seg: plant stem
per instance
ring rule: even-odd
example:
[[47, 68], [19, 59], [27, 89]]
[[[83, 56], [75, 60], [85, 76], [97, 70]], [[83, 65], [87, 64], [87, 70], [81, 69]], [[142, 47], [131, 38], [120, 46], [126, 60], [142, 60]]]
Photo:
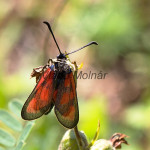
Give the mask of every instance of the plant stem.
[[96, 133], [93, 139], [89, 145], [88, 144], [88, 149], [90, 149], [90, 148], [95, 142], [98, 138], [100, 130], [100, 121], [98, 121], [98, 125]]
[[78, 126], [74, 127], [74, 130], [76, 137], [77, 142], [80, 150], [83, 150], [83, 145], [82, 140], [79, 134], [79, 132], [77, 127]]

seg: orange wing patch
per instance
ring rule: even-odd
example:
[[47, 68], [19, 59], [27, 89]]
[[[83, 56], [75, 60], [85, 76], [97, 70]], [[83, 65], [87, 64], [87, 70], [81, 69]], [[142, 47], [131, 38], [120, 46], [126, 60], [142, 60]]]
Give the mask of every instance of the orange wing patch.
[[40, 117], [49, 110], [51, 110], [53, 106], [52, 98], [53, 96], [53, 92], [54, 90], [53, 85], [54, 71], [51, 71], [50, 68], [48, 68], [41, 77], [38, 82], [36, 86], [28, 98], [23, 107], [22, 110], [21, 114], [23, 119], [28, 120], [32, 120]]
[[[29, 113], [36, 113], [37, 110], [39, 110], [39, 106], [37, 109], [37, 104], [36, 106], [37, 101], [34, 97], [32, 100], [32, 101], [29, 102], [30, 107], [29, 108], [28, 106], [26, 111]], [[31, 108], [31, 106], [32, 106], [32, 107]]]
[[69, 102], [69, 98], [68, 94], [70, 93], [64, 93], [61, 99], [60, 104], [63, 105], [68, 103]]
[[63, 114], [63, 118], [64, 117], [68, 120], [72, 120], [73, 122], [75, 115], [75, 110], [74, 106], [70, 106], [69, 110], [65, 113]]

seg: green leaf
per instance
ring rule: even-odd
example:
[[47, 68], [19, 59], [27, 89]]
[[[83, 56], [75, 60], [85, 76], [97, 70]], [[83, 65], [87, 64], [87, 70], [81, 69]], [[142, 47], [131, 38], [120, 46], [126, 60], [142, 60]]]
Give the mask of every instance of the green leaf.
[[35, 121], [29, 121], [26, 125], [22, 132], [22, 133], [19, 139], [19, 143], [21, 141], [25, 141], [27, 138], [33, 126]]
[[22, 106], [21, 102], [17, 101], [19, 100], [13, 99], [15, 100], [10, 101], [8, 106], [10, 110], [14, 113], [19, 117], [21, 117], [21, 112]]
[[0, 144], [1, 144], [8, 147], [13, 147], [15, 145], [16, 141], [14, 137], [12, 135], [5, 131], [1, 129], [0, 130]]
[[20, 141], [14, 150], [21, 150], [23, 148], [24, 144], [24, 142], [22, 141]]
[[0, 110], [0, 120], [5, 124], [12, 129], [16, 131], [21, 131], [22, 129], [22, 124], [11, 115], [6, 111], [4, 110]]

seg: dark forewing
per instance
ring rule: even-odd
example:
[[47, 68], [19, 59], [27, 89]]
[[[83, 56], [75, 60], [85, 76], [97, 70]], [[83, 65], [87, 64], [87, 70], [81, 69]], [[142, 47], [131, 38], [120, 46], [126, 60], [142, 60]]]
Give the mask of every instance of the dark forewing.
[[22, 109], [21, 115], [23, 119], [28, 120], [32, 120], [40, 117], [45, 113], [52, 109], [53, 105], [52, 101], [53, 91], [53, 85], [54, 71], [51, 71], [49, 67], [41, 76], [37, 84], [28, 98], [25, 103]]
[[60, 123], [67, 128], [72, 128], [76, 126], [78, 122], [79, 118], [78, 103], [77, 101], [76, 88], [73, 73], [71, 72], [69, 73], [59, 73], [56, 82], [56, 89], [54, 93], [54, 97], [55, 113]]

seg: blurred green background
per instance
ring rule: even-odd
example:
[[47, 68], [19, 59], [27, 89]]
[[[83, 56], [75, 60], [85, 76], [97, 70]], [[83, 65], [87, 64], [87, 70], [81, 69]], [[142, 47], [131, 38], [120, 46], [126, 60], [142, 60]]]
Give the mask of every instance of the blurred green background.
[[[77, 88], [79, 105], [80, 117], [78, 127], [85, 132], [90, 142], [96, 131], [98, 119], [101, 125], [99, 138], [109, 139], [114, 132], [121, 132], [131, 137], [128, 140], [130, 146], [123, 145], [123, 150], [149, 150], [150, 148], [150, 82], [150, 7], [150, 0], [128, 0], [124, 1], [116, 0], [57, 0], [59, 1], [47, 0], [43, 1], [39, 0], [12, 0], [0, 0], [0, 90], [0, 107], [6, 109], [9, 101], [15, 98], [24, 103], [34, 87], [35, 83], [35, 79], [30, 79], [30, 74], [34, 68], [47, 63], [48, 58], [54, 58], [58, 55], [58, 51], [47, 28], [42, 22], [46, 20], [50, 22], [60, 47], [64, 53], [64, 51], [70, 52], [86, 44], [91, 41], [96, 41], [100, 44], [97, 46], [91, 46], [77, 53], [70, 55], [71, 60], [75, 61], [79, 64], [84, 63], [82, 71], [87, 73], [90, 71], [98, 73], [101, 71], [108, 74], [105, 79], [79, 79]], [[37, 120], [24, 148], [24, 150], [48, 150], [57, 149], [60, 141], [66, 129], [60, 125], [52, 111], [49, 115], [44, 116]], [[3, 126], [1, 122], [0, 126]]]

